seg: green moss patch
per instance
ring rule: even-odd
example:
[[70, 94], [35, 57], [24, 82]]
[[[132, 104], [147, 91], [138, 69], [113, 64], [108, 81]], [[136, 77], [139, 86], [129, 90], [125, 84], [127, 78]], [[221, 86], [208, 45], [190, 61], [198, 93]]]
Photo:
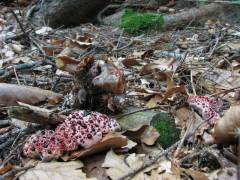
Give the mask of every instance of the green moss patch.
[[129, 33], [133, 34], [135, 33], [139, 33], [146, 30], [159, 30], [163, 27], [164, 23], [164, 19], [162, 15], [153, 13], [142, 13], [136, 12], [130, 9], [126, 9], [119, 27], [125, 30]]
[[158, 143], [165, 149], [169, 147], [173, 144], [179, 140], [180, 134], [180, 129], [177, 128], [175, 124], [174, 119], [170, 117], [167, 113], [158, 113], [158, 114], [154, 116], [151, 122], [151, 125], [155, 127], [158, 131], [160, 133], [160, 137], [158, 139]]

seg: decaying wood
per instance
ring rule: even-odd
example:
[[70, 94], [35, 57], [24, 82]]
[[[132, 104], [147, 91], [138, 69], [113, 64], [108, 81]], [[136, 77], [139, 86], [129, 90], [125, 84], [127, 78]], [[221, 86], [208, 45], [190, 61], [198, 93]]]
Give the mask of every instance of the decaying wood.
[[223, 12], [224, 4], [212, 3], [210, 4], [205, 5], [198, 7], [200, 8], [193, 8], [183, 12], [177, 13], [173, 15], [164, 16], [165, 24], [165, 29], [168, 29], [172, 27], [180, 27], [184, 25], [188, 24], [192, 21], [198, 20], [207, 16], [216, 16]]
[[92, 1], [86, 0], [48, 0], [46, 1], [40, 1], [40, 3], [35, 7], [35, 11], [33, 11], [31, 20], [35, 23], [42, 24], [47, 24], [53, 27], [68, 26], [78, 25], [81, 23], [90, 22], [88, 21], [93, 21], [96, 16], [100, 10], [107, 6], [110, 2], [109, 0], [90, 0]]
[[21, 86], [13, 84], [1, 83], [0, 84], [0, 104], [6, 106], [12, 106], [17, 105], [17, 101], [23, 102], [29, 104], [38, 104], [46, 101], [51, 102], [54, 104], [59, 103], [62, 99], [63, 95], [61, 94], [46, 90], [40, 89], [40, 88], [25, 86]]
[[62, 123], [65, 117], [64, 115], [60, 115], [52, 111], [42, 108], [36, 107], [38, 106], [33, 106], [19, 102], [19, 106], [17, 106], [11, 107], [8, 111], [8, 113], [11, 118], [15, 118], [24, 121], [38, 124], [45, 125], [57, 124]]
[[[168, 15], [164, 16], [164, 25], [163, 29], [168, 30], [166, 29], [182, 27], [190, 23], [195, 21], [196, 20], [200, 21], [198, 20], [205, 18], [205, 17], [216, 16], [223, 12], [224, 9], [227, 5], [215, 3], [209, 3], [211, 4], [204, 5], [197, 8], [193, 8], [182, 12], [171, 15]], [[124, 13], [124, 11], [122, 10], [110, 16], [107, 17], [102, 21], [106, 24], [111, 25], [115, 25], [119, 24]]]

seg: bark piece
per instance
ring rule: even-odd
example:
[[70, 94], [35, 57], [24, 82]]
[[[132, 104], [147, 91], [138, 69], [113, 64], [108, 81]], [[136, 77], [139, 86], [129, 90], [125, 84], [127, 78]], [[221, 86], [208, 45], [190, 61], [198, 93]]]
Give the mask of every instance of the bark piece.
[[62, 123], [65, 117], [66, 116], [58, 115], [58, 114], [46, 109], [37, 107], [22, 103], [19, 103], [19, 106], [15, 106], [10, 108], [8, 111], [8, 113], [11, 118], [15, 118], [23, 121], [33, 123], [45, 125], [56, 124]]

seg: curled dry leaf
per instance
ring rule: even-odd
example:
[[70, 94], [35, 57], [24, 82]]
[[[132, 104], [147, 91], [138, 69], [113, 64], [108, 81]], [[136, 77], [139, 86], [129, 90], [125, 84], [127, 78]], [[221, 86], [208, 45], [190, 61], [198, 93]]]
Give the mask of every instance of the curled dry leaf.
[[146, 107], [147, 107], [151, 108], [156, 106], [167, 100], [174, 100], [174, 98], [177, 94], [181, 93], [179, 94], [185, 94], [186, 96], [187, 92], [187, 91], [184, 85], [175, 85], [175, 84], [172, 79], [170, 79], [169, 75], [166, 74], [167, 80], [167, 90], [164, 95], [160, 94], [156, 94], [153, 98], [152, 97], [146, 105]]
[[159, 133], [154, 127], [150, 126], [143, 132], [143, 134], [141, 136], [141, 141], [147, 145], [151, 145], [155, 144], [155, 143], [160, 135]]
[[240, 107], [239, 105], [237, 106], [232, 106], [224, 115], [220, 120], [218, 120], [214, 128], [214, 131], [213, 136], [216, 144], [228, 144], [234, 142], [236, 139], [236, 134], [233, 133], [236, 133], [237, 128], [240, 128]]
[[179, 62], [175, 61], [177, 60], [173, 58], [169, 59], [163, 59], [156, 61], [153, 62], [155, 63], [152, 63], [145, 65], [142, 69], [140, 73], [140, 75], [143, 75], [152, 74], [156, 69], [160, 71], [171, 72], [175, 71], [178, 66]]
[[79, 63], [79, 61], [70, 57], [66, 55], [60, 55], [62, 56], [58, 56], [56, 60], [56, 65], [58, 69], [69, 72], [69, 73], [74, 74], [77, 70], [77, 66]]
[[90, 57], [86, 57], [82, 59], [81, 60], [80, 62], [77, 66], [77, 72], [79, 72], [83, 70], [85, 70], [89, 68], [91, 68], [89, 67], [93, 64], [94, 60], [94, 57], [92, 56], [88, 56]]
[[0, 104], [6, 106], [10, 106], [17, 105], [17, 102], [21, 102], [32, 105], [43, 102], [47, 100], [55, 103], [59, 103], [62, 99], [62, 94], [51, 92], [53, 91], [43, 90], [39, 88], [25, 86], [21, 86], [12, 84], [0, 83]]
[[136, 128], [127, 130], [123, 135], [125, 135], [130, 139], [134, 141], [141, 142], [147, 145], [151, 145], [155, 144], [155, 143], [160, 135], [158, 131], [154, 128], [151, 126], [147, 125], [143, 125]]
[[108, 92], [110, 92], [120, 94], [124, 92], [125, 88], [125, 81], [123, 73], [117, 67], [112, 64], [108, 64], [102, 61], [98, 61], [96, 65], [96, 67], [98, 67], [101, 69], [101, 73], [97, 76], [94, 78], [92, 82], [94, 86], [98, 87]]
[[71, 44], [69, 45], [74, 47], [75, 46], [80, 48], [81, 49], [85, 49], [94, 44], [95, 42], [94, 43], [95, 36], [91, 35], [88, 35], [82, 36], [78, 34], [76, 34], [76, 38], [75, 39], [71, 39], [70, 43]]
[[115, 149], [123, 147], [127, 145], [128, 141], [127, 137], [124, 136], [119, 134], [107, 134], [103, 139], [96, 144], [92, 146], [89, 148], [71, 153], [72, 154], [68, 156], [64, 156], [61, 158], [65, 161], [72, 160], [78, 159], [77, 158], [94, 154], [98, 152], [100, 152], [111, 149]]

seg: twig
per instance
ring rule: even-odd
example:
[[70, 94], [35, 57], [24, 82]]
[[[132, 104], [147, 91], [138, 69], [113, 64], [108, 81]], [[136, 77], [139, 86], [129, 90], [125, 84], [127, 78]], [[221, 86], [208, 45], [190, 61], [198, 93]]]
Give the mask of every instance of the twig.
[[120, 118], [133, 114], [140, 112], [151, 110], [160, 109], [164, 107], [168, 107], [168, 105], [162, 105], [158, 106], [150, 108], [145, 108], [130, 112], [123, 114], [118, 116], [118, 115], [114, 117]]
[[203, 0], [186, 0], [184, 1], [197, 2], [206, 2], [204, 3], [208, 2], [211, 3], [215, 3], [230, 4], [230, 5], [233, 4], [240, 5], [239, 1], [229, 1], [217, 0], [213, 1]]
[[[143, 170], [148, 167], [156, 163], [159, 159], [161, 157], [166, 155], [170, 152], [177, 147], [180, 142], [179, 140], [178, 142], [177, 142], [167, 149], [157, 155], [151, 160], [147, 162], [142, 166], [134, 170], [133, 170], [127, 174], [122, 176], [117, 180], [126, 180], [127, 178], [131, 178], [135, 176], [135, 175]], [[186, 137], [185, 140], [187, 140], [194, 135], [198, 128], [200, 127], [207, 122], [210, 118], [208, 120], [204, 121], [197, 126], [192, 132], [193, 133], [189, 133]]]
[[219, 95], [228, 93], [240, 88], [240, 86], [239, 86], [226, 90], [216, 93], [215, 93], [209, 96], [211, 97], [215, 96], [219, 96]]
[[115, 52], [120, 51], [130, 46], [134, 43], [134, 39], [130, 39], [132, 40], [126, 45], [119, 48], [114, 49], [111, 51]]
[[25, 30], [23, 27], [23, 26], [19, 19], [14, 11], [14, 9], [13, 11], [10, 7], [10, 11], [16, 20], [20, 27], [21, 31], [22, 31], [24, 36], [26, 39], [27, 40], [29, 40], [30, 39]]
[[15, 66], [13, 66], [14, 73], [17, 81], [18, 85], [22, 85], [21, 84], [18, 77]]
[[238, 155], [238, 159], [237, 172], [237, 179], [239, 180], [240, 178], [240, 137], [238, 134], [238, 148], [237, 146], [238, 153], [237, 151]]
[[196, 90], [194, 85], [193, 76], [192, 69], [190, 72], [190, 79], [193, 92], [194, 95], [196, 96], [197, 95]]
[[[11, 125], [11, 121], [9, 120], [0, 120], [0, 127]], [[1, 134], [1, 130], [0, 132]]]
[[197, 151], [190, 154], [188, 154], [188, 155], [183, 157], [180, 161], [180, 165], [183, 166], [184, 166], [184, 162], [188, 161], [192, 159], [194, 159], [201, 154], [206, 151], [210, 151], [208, 150], [212, 148], [217, 148], [217, 145], [215, 144], [212, 145], [206, 148], [199, 150], [201, 149], [197, 149], [194, 151]]
[[19, 144], [10, 151], [8, 155], [3, 161], [1, 164], [4, 165], [8, 163], [11, 159], [15, 157], [15, 155], [13, 153], [17, 150], [19, 150], [19, 146], [20, 147], [24, 144], [22, 143]]
[[182, 146], [186, 138], [186, 137], [189, 133], [190, 128], [193, 122], [193, 117], [192, 117], [189, 123], [185, 133], [183, 137], [182, 137], [180, 142], [174, 154], [174, 157], [177, 157]]
[[7, 179], [11, 178], [16, 174], [22, 171], [25, 171], [31, 168], [34, 168], [36, 166], [32, 164], [24, 167], [15, 167], [9, 172], [2, 176], [3, 179]]
[[120, 36], [119, 36], [117, 45], [112, 49], [115, 50], [118, 48], [122, 38], [124, 31], [125, 30], [122, 30]]
[[[39, 66], [43, 64], [43, 61], [38, 62], [36, 61], [30, 64], [28, 63], [20, 64], [15, 66], [15, 70], [23, 70], [30, 69], [35, 66]], [[14, 70], [12, 69], [10, 70], [0, 69], [0, 80], [6, 78], [7, 78], [13, 74], [14, 74]]]
[[208, 57], [209, 58], [212, 56], [215, 51], [216, 48], [219, 42], [219, 37], [216, 37], [216, 40], [214, 45]]
[[126, 6], [124, 5], [117, 5], [111, 4], [107, 6], [98, 13], [97, 18], [98, 21], [100, 21], [98, 22], [102, 24], [103, 22], [102, 17], [105, 12], [109, 9], [114, 8], [120, 8], [120, 7], [124, 8]]

